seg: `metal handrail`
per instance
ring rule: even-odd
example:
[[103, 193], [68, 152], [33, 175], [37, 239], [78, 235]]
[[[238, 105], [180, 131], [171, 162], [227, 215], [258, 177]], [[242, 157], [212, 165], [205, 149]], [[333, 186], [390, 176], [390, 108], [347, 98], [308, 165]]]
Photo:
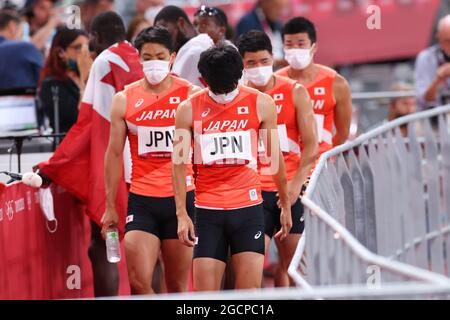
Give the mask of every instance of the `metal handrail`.
[[352, 100], [360, 100], [381, 99], [388, 99], [397, 98], [408, 97], [412, 97], [416, 96], [416, 92], [414, 91], [383, 91], [381, 92], [356, 92], [352, 93]]
[[310, 194], [315, 188], [319, 176], [328, 159], [341, 153], [352, 149], [368, 140], [397, 127], [411, 122], [436, 116], [443, 113], [450, 112], [450, 104], [447, 105], [416, 113], [401, 117], [387, 123], [383, 124], [372, 130], [359, 136], [354, 140], [343, 144], [332, 149], [324, 153], [320, 156], [319, 161], [311, 177], [310, 182], [303, 198], [310, 198]]
[[[429, 118], [442, 114], [450, 112], [450, 104], [445, 106], [439, 107], [426, 111], [402, 117], [382, 125], [369, 132], [363, 134], [354, 140], [337, 147], [321, 155], [317, 166], [313, 173], [308, 187], [302, 199], [302, 203], [321, 221], [335, 232], [337, 237], [342, 239], [350, 248], [357, 257], [369, 264], [375, 264], [390, 271], [412, 279], [423, 281], [437, 285], [450, 284], [450, 279], [437, 273], [426, 270], [393, 260], [376, 254], [370, 251], [359, 242], [347, 229], [315, 203], [311, 197], [316, 187], [320, 175], [322, 171], [327, 164], [328, 159], [343, 153], [363, 144], [369, 140], [400, 126], [411, 122]], [[297, 269], [304, 251], [307, 234], [305, 232], [302, 237], [288, 270], [289, 275], [301, 286], [311, 290], [309, 284], [305, 287], [304, 284], [307, 281], [298, 273]], [[446, 227], [439, 232], [448, 232]], [[431, 237], [435, 235], [431, 233], [424, 237]]]

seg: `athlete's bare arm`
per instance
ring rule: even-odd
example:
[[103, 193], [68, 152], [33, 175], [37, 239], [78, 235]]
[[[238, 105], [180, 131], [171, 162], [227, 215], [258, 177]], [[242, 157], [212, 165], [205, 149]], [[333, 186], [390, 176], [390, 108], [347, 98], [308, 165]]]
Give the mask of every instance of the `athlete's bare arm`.
[[188, 215], [186, 208], [186, 165], [189, 161], [192, 133], [192, 107], [189, 100], [184, 100], [178, 107], [175, 119], [175, 132], [173, 142], [174, 149], [172, 157], [172, 169], [174, 196], [176, 204], [176, 212], [178, 223], [178, 236], [181, 242], [186, 245], [192, 247], [195, 245], [195, 234], [193, 222]]
[[123, 171], [123, 153], [126, 137], [127, 128], [125, 123], [126, 103], [126, 97], [123, 92], [119, 92], [114, 97], [112, 102], [111, 113], [110, 136], [108, 145], [105, 156], [105, 179], [106, 201], [106, 209], [101, 221], [103, 226], [102, 231], [104, 236], [107, 229], [111, 224], [117, 224], [118, 217], [115, 205], [118, 185]]
[[268, 95], [260, 92], [257, 99], [257, 110], [260, 123], [260, 128], [267, 130], [267, 139], [263, 139], [266, 153], [270, 160], [271, 166], [271, 170], [273, 170], [273, 179], [277, 187], [280, 202], [281, 210], [280, 220], [281, 224], [281, 230], [274, 236], [283, 240], [289, 233], [292, 226], [291, 205], [288, 194], [286, 173], [284, 159], [280, 150], [277, 123], [277, 110], [274, 100]]
[[350, 87], [348, 83], [345, 78], [338, 74], [337, 74], [335, 79], [333, 83], [333, 92], [336, 102], [336, 106], [334, 118], [335, 128], [336, 126], [336, 132], [333, 138], [333, 146], [339, 145], [345, 142], [348, 137], [352, 114], [352, 109], [351, 92]]
[[317, 158], [318, 150], [318, 141], [316, 123], [310, 97], [305, 87], [301, 85], [297, 84], [293, 91], [293, 100], [296, 111], [297, 124], [303, 145], [303, 149], [301, 155], [300, 165], [295, 175], [288, 185], [290, 201], [293, 205], [298, 199], [303, 184], [306, 180], [311, 170], [313, 165]]

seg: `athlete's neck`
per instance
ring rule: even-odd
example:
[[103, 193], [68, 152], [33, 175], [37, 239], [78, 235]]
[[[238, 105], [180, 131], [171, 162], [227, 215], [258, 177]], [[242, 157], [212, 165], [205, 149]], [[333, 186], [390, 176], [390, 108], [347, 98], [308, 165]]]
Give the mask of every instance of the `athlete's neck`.
[[302, 84], [307, 84], [313, 81], [317, 75], [318, 69], [316, 63], [312, 63], [304, 69], [295, 69], [291, 67], [289, 67], [288, 71], [288, 75], [290, 78], [299, 82]]
[[165, 78], [165, 79], [158, 84], [154, 85], [150, 84], [146, 79], [143, 79], [143, 88], [153, 94], [157, 95], [167, 90], [171, 87], [173, 79], [172, 78], [170, 74]]
[[272, 89], [275, 85], [276, 80], [274, 75], [272, 75], [270, 79], [266, 85], [262, 86], [258, 86], [249, 81], [249, 86], [255, 89], [256, 89], [261, 92], [266, 92]]

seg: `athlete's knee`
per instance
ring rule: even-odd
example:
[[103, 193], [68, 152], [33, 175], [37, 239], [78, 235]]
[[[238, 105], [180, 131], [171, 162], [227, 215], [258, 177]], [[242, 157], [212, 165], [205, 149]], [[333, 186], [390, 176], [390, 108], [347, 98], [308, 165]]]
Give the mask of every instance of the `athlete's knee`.
[[256, 289], [261, 288], [262, 281], [262, 277], [248, 277], [244, 278], [240, 277], [236, 279], [235, 284], [235, 289]]
[[146, 275], [141, 275], [136, 272], [130, 272], [129, 275], [129, 281], [132, 293], [133, 294], [149, 294], [153, 293], [152, 287], [151, 286], [151, 282], [152, 276]]
[[282, 272], [287, 272], [287, 271], [289, 267], [290, 262], [289, 260], [288, 262], [286, 258], [280, 258], [280, 259], [277, 265], [277, 271]]
[[166, 278], [166, 283], [167, 289], [169, 293], [178, 292], [186, 292], [188, 289], [188, 284], [187, 280], [182, 277], [177, 277], [179, 276], [175, 277], [170, 277]]

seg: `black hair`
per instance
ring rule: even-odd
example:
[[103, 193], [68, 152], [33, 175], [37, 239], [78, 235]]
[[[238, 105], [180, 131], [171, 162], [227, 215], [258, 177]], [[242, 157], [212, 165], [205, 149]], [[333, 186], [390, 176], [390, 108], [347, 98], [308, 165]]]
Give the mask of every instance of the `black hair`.
[[141, 31], [135, 39], [134, 44], [135, 48], [140, 52], [144, 44], [149, 43], [157, 43], [165, 46], [172, 54], [173, 50], [173, 46], [170, 33], [166, 28], [159, 26], [151, 26]]
[[246, 52], [256, 52], [266, 50], [272, 55], [272, 45], [270, 39], [267, 34], [262, 31], [256, 30], [251, 30], [241, 35], [238, 39], [236, 43], [240, 54], [243, 58]]
[[94, 18], [91, 25], [91, 32], [95, 32], [101, 37], [104, 42], [112, 44], [122, 41], [126, 39], [126, 30], [122, 18], [116, 13], [112, 11], [101, 13]]
[[243, 66], [242, 59], [235, 47], [229, 45], [219, 44], [219, 45], [211, 48], [205, 51], [200, 55], [200, 59], [198, 65], [198, 70], [210, 88], [213, 93], [218, 94], [228, 93], [232, 91], [237, 87], [238, 83], [242, 76]]
[[0, 12], [0, 30], [2, 30], [6, 29], [10, 22], [12, 21], [18, 24], [21, 22], [19, 21], [21, 21], [19, 16], [11, 10], [3, 10], [1, 11]]
[[306, 18], [302, 17], [295, 17], [288, 21], [284, 26], [282, 30], [282, 36], [284, 41], [284, 35], [288, 34], [307, 33], [309, 38], [311, 41], [311, 43], [315, 43], [317, 41], [316, 30], [314, 25], [311, 21]]
[[184, 19], [186, 22], [191, 23], [185, 11], [180, 8], [176, 6], [170, 5], [163, 7], [159, 12], [154, 19], [154, 24], [156, 25], [158, 21], [162, 20], [168, 22], [176, 23], [180, 17]]
[[228, 28], [228, 20], [226, 15], [224, 11], [218, 7], [210, 7], [203, 5], [195, 12], [194, 16], [198, 16], [198, 15], [207, 17], [208, 18], [213, 18], [216, 24], [217, 25], [223, 27]]

